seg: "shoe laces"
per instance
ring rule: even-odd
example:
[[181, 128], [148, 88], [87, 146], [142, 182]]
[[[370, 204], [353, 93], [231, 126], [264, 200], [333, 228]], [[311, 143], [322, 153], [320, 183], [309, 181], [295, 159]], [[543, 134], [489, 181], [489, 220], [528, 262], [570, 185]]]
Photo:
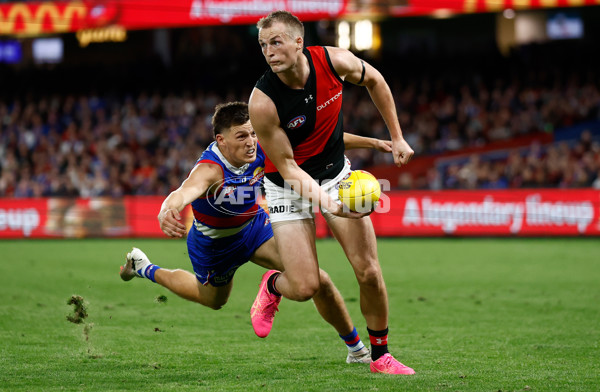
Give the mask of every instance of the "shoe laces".
[[260, 299], [257, 305], [257, 313], [265, 320], [269, 321], [274, 318], [275, 314], [278, 310], [278, 297], [272, 294], [268, 293]]
[[398, 361], [390, 354], [384, 354], [384, 356], [382, 356], [383, 361], [382, 362], [383, 365], [388, 368], [396, 367], [400, 367], [401, 368], [406, 366], [402, 364]]

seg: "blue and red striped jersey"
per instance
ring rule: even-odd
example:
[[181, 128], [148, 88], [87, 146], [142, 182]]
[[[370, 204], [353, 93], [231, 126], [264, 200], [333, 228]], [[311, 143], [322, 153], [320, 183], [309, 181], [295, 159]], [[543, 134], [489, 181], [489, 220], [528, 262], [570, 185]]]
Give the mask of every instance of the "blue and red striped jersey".
[[194, 224], [197, 229], [207, 236], [214, 238], [225, 237], [236, 233], [255, 216], [258, 210], [257, 196], [264, 174], [265, 154], [258, 144], [256, 160], [239, 168], [230, 164], [217, 147], [217, 142], [212, 142], [195, 164], [206, 163], [219, 165], [223, 173], [223, 181], [209, 188], [209, 196], [196, 199], [191, 203], [195, 220]]

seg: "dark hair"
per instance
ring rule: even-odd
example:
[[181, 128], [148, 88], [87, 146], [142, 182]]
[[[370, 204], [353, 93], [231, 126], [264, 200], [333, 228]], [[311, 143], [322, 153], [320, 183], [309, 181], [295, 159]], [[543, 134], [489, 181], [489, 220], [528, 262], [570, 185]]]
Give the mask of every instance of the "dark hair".
[[[282, 10], [278, 10], [280, 11], [275, 11], [260, 19], [257, 23], [258, 29], [266, 28], [270, 28], [274, 23], [282, 23], [289, 27], [287, 32], [293, 39], [298, 35], [304, 38], [304, 28], [303, 24], [296, 16], [289, 12]], [[293, 32], [296, 36], [291, 34]]]
[[232, 102], [216, 105], [214, 114], [211, 122], [213, 127], [214, 135], [220, 134], [224, 131], [229, 130], [231, 127], [245, 124], [249, 119], [248, 104], [244, 102]]

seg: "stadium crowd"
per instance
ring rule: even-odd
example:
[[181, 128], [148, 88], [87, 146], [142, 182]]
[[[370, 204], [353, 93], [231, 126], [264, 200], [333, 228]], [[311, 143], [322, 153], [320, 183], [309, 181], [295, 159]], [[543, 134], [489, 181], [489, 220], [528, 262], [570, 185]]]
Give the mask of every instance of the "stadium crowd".
[[524, 148], [514, 148], [507, 151], [501, 151], [498, 157], [486, 157], [486, 154], [472, 154], [466, 163], [451, 163], [442, 170], [441, 183], [437, 187], [445, 189], [496, 189], [519, 188], [580, 188], [593, 187], [600, 190], [600, 143], [593, 140], [591, 131], [583, 131], [580, 139], [572, 143], [565, 142], [555, 143], [544, 146], [536, 142]]
[[[248, 100], [254, 82], [265, 70], [264, 60], [256, 55], [256, 40], [244, 26], [208, 29], [173, 30], [173, 57], [166, 63], [154, 51], [139, 53], [127, 48], [148, 48], [150, 34], [131, 34], [131, 46], [101, 46], [93, 52], [82, 53], [69, 64], [25, 70], [0, 65], [0, 197], [166, 195], [185, 178], [202, 151], [213, 139], [210, 121], [215, 105], [224, 101]], [[495, 47], [484, 42], [477, 47], [477, 61], [454, 50], [451, 55], [444, 55], [444, 45], [439, 46], [430, 58], [426, 51], [397, 53], [392, 48], [386, 54], [386, 61], [374, 60], [392, 89], [404, 135], [415, 152], [415, 158], [439, 156], [427, 173], [417, 177], [405, 172], [397, 183], [403, 189], [435, 189], [525, 187], [570, 187], [599, 186], [600, 154], [598, 144], [600, 124], [600, 56], [596, 55], [596, 40], [577, 44], [563, 43], [558, 47], [549, 44], [522, 48], [507, 58], [481, 50]], [[347, 85], [344, 92], [344, 130], [361, 135], [387, 139], [389, 135], [378, 111], [360, 86]], [[524, 148], [518, 140], [536, 134], [551, 134], [560, 129], [581, 124], [596, 124], [580, 139], [553, 145], [532, 144]], [[392, 164], [391, 155], [366, 150], [347, 151], [355, 169]], [[503, 140], [522, 147], [509, 148], [499, 153], [479, 152], [466, 159], [447, 160], [443, 157], [465, 150], [481, 149]], [[308, 28], [307, 42], [318, 42], [317, 33]], [[556, 57], [558, 49], [571, 55]]]
[[[191, 169], [200, 153], [212, 141], [211, 114], [217, 103], [234, 99], [247, 100], [247, 96], [223, 96], [216, 92], [162, 93], [143, 92], [137, 95], [105, 96], [92, 93], [81, 95], [45, 95], [38, 98], [3, 100], [0, 104], [0, 196], [26, 197], [47, 196], [80, 196], [165, 195], [175, 188]], [[579, 82], [574, 78], [565, 84], [548, 87], [521, 86], [515, 83], [500, 83], [490, 88], [482, 84], [475, 89], [465, 84], [455, 91], [435, 89], [425, 80], [420, 84], [414, 83], [394, 91], [403, 132], [418, 156], [445, 153], [538, 132], [551, 132], [555, 129], [580, 123], [600, 121], [600, 92], [596, 83]], [[545, 146], [534, 144], [525, 149], [511, 149], [500, 159], [487, 159], [485, 155], [475, 154], [465, 163], [454, 163], [433, 169], [424, 179], [403, 178], [398, 185], [403, 188], [454, 189], [525, 187], [580, 187], [599, 186], [600, 148], [590, 132], [586, 132], [573, 146], [567, 143]], [[352, 86], [347, 89], [344, 102], [345, 128], [348, 132], [388, 139], [386, 127], [371, 101]], [[357, 149], [350, 154], [355, 169], [390, 163], [391, 156]]]

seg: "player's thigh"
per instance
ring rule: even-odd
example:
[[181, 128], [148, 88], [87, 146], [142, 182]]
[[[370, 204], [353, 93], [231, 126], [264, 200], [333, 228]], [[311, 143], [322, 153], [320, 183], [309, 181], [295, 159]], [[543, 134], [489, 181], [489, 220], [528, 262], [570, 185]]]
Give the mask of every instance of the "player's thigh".
[[318, 258], [317, 260], [315, 225], [313, 219], [299, 219], [297, 220], [283, 221], [272, 224], [275, 239], [282, 264], [287, 276], [293, 279], [318, 279], [319, 275]]
[[[267, 269], [275, 269], [284, 272], [285, 268], [281, 259], [279, 253], [275, 239], [273, 237], [259, 247], [251, 259], [252, 262]], [[329, 281], [328, 275], [322, 270], [320, 270], [321, 280]]]
[[352, 219], [339, 217], [327, 216], [327, 222], [333, 234], [342, 247], [348, 259], [351, 263], [355, 271], [363, 271], [370, 267], [374, 267], [378, 268], [379, 262], [378, 262], [376, 238], [372, 222], [368, 216], [360, 219]]
[[217, 309], [226, 304], [232, 290], [233, 285], [233, 281], [230, 281], [226, 284], [221, 286], [214, 286], [210, 283], [204, 284], [197, 280], [196, 281], [199, 293], [202, 299], [202, 303], [207, 306]]
[[[271, 238], [257, 249], [251, 260], [253, 262], [258, 265], [267, 269], [274, 269], [280, 271], [284, 271], [285, 269], [278, 252], [276, 243], [274, 238]], [[328, 274], [324, 270], [319, 269], [321, 285], [330, 286], [334, 286]]]
[[273, 236], [265, 242], [258, 248], [256, 250], [250, 259], [254, 263], [267, 269], [275, 269], [281, 271], [284, 269], [278, 250], [276, 242]]

